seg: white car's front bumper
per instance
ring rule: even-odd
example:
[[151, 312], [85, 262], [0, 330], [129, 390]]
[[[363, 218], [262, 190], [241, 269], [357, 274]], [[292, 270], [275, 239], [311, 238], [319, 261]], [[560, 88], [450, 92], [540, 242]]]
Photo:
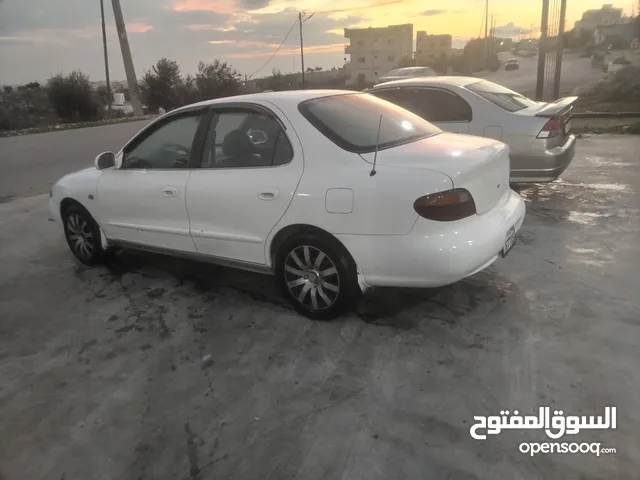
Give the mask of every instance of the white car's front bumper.
[[516, 192], [509, 190], [496, 207], [486, 213], [455, 222], [435, 222], [419, 218], [410, 233], [406, 235], [337, 235], [351, 253], [361, 272], [363, 281], [370, 286], [423, 287], [435, 287], [451, 284], [485, 269], [499, 258], [509, 229], [513, 226], [517, 232], [523, 223], [525, 212], [525, 202]]
[[61, 218], [60, 203], [55, 200], [54, 197], [50, 196], [49, 201], [49, 209], [53, 219], [55, 220], [55, 222], [61, 223]]

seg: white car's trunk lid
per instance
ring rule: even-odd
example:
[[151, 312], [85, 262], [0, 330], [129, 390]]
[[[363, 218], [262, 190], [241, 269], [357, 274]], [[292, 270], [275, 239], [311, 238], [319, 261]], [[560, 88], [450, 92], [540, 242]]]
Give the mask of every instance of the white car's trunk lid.
[[[450, 177], [454, 188], [462, 188], [468, 190], [474, 198], [478, 215], [488, 211], [498, 204], [509, 188], [510, 164], [508, 146], [495, 140], [473, 136], [448, 133], [442, 133], [425, 139], [396, 147], [378, 151], [376, 165], [426, 169], [440, 172]], [[374, 153], [361, 155], [368, 163], [373, 163]]]

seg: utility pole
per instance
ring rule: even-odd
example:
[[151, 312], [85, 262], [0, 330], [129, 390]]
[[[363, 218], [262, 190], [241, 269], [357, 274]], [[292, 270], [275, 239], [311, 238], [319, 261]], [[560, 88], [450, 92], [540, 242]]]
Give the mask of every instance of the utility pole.
[[536, 87], [536, 101], [544, 101], [544, 87], [546, 59], [549, 14], [549, 6], [550, 0], [542, 0], [542, 14], [538, 54], [537, 82]]
[[111, 91], [109, 70], [107, 45], [106, 34], [105, 18], [104, 11], [104, 0], [100, 0], [101, 17], [102, 27], [103, 46], [105, 67], [107, 96], [108, 116], [109, 120], [111, 118], [112, 108], [112, 96]]
[[488, 67], [489, 47], [488, 33], [489, 25], [489, 0], [486, 0], [485, 9], [485, 68]]
[[135, 116], [143, 116], [142, 106], [138, 94], [138, 86], [133, 61], [127, 36], [125, 24], [120, 2], [120, 0], [112, 0], [115, 21], [117, 29], [127, 80], [133, 111]]
[[305, 78], [304, 55], [303, 45], [302, 18], [302, 12], [299, 12], [299, 20], [300, 42], [300, 50], [301, 58], [302, 80], [302, 89], [306, 88], [305, 87]]
[[560, 97], [560, 86], [562, 66], [563, 57], [565, 24], [566, 20], [567, 0], [561, 0], [561, 5], [557, 44], [557, 48], [555, 68], [554, 87], [554, 101]]

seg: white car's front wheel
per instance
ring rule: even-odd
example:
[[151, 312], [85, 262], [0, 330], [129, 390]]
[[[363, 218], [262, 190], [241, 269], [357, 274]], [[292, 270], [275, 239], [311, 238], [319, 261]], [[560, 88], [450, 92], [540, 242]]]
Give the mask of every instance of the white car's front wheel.
[[104, 257], [104, 252], [101, 241], [100, 230], [95, 221], [85, 209], [78, 205], [72, 205], [65, 209], [62, 216], [63, 220], [65, 237], [69, 247], [76, 258], [81, 262], [87, 265], [92, 265], [103, 262]]
[[295, 308], [304, 315], [314, 320], [327, 320], [336, 318], [346, 310], [357, 299], [359, 290], [355, 263], [344, 247], [335, 240], [312, 234], [303, 234], [293, 238], [285, 243], [280, 250], [277, 261], [277, 276], [283, 290]]

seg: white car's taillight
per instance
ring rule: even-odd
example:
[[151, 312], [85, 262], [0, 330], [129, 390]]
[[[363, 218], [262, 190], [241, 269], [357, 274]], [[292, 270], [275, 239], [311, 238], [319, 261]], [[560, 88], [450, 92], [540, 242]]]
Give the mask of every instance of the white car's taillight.
[[563, 122], [561, 117], [551, 117], [546, 123], [536, 138], [542, 139], [551, 138], [561, 135], [563, 130]]

